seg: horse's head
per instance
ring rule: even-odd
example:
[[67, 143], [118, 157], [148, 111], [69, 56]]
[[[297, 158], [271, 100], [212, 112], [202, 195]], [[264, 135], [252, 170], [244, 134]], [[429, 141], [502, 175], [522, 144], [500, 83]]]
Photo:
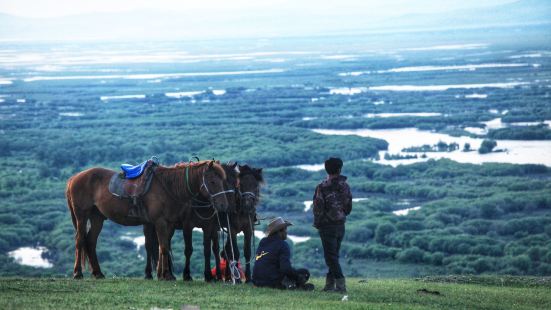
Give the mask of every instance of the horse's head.
[[228, 192], [227, 197], [229, 205], [228, 210], [233, 212], [236, 211], [236, 207], [238, 204], [240, 199], [239, 194], [238, 186], [239, 186], [238, 180], [238, 176], [237, 163], [229, 163], [221, 165], [223, 168], [226, 175], [226, 179], [224, 183], [225, 189], [227, 191], [231, 191], [233, 192]]
[[220, 164], [214, 161], [209, 161], [203, 168], [202, 178], [201, 193], [204, 197], [209, 197], [210, 202], [216, 210], [224, 212], [227, 211], [230, 205], [227, 196], [228, 193], [233, 193], [233, 191], [225, 189], [226, 174], [224, 170]]
[[248, 213], [254, 213], [257, 202], [258, 203], [260, 196], [260, 188], [264, 181], [262, 174], [262, 168], [258, 168], [260, 169], [250, 167], [247, 165], [241, 166], [240, 164], [239, 169], [239, 186], [241, 198], [240, 201], [240, 206], [242, 210]]

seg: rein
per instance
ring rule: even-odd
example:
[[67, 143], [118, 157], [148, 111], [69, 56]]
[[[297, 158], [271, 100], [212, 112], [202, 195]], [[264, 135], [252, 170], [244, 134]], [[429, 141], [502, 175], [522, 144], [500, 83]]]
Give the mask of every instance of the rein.
[[[216, 215], [219, 227], [221, 228], [222, 239], [222, 243], [224, 246], [224, 252], [226, 256], [226, 266], [230, 269], [230, 273], [232, 280], [232, 284], [235, 285], [237, 280], [240, 280], [241, 276], [237, 261], [235, 261], [235, 256], [231, 232], [231, 227], [230, 229], [231, 224], [229, 218], [229, 213], [226, 213], [227, 223], [227, 231], [229, 242], [230, 240], [231, 254], [232, 256], [230, 261], [227, 251], [226, 253], [225, 244], [227, 243], [225, 242], [223, 226], [221, 224], [219, 216], [219, 213], [215, 211], [214, 214]], [[229, 260], [229, 265], [227, 264]]]
[[[196, 216], [200, 219], [204, 221], [208, 221], [214, 217], [217, 213], [217, 212], [213, 207], [213, 211], [212, 215], [205, 217], [201, 216], [197, 210], [196, 208], [197, 208], [196, 206], [192, 206], [192, 209]], [[210, 208], [210, 205], [209, 206]]]
[[248, 262], [245, 262], [246, 265], [251, 265], [251, 261], [252, 262], [254, 257], [256, 257], [256, 238], [254, 232], [254, 227], [250, 214], [248, 215], [249, 223], [251, 228], [253, 247], [253, 251], [251, 257]]

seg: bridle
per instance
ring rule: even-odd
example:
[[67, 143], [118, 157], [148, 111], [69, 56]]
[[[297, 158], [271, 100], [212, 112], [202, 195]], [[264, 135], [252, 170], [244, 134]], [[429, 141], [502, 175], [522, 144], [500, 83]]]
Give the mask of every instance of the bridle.
[[223, 195], [229, 193], [235, 193], [235, 190], [225, 190], [212, 194], [210, 192], [206, 184], [205, 179], [205, 171], [203, 171], [202, 179], [202, 183], [200, 187], [200, 191], [204, 186], [205, 190], [209, 196], [209, 199], [212, 205], [214, 197], [221, 195]]
[[242, 182], [240, 182], [240, 186], [237, 188], [240, 199], [239, 203], [240, 209], [247, 212], [248, 213], [254, 214], [255, 212], [255, 208], [245, 208], [244, 201], [246, 201], [247, 196], [248, 197], [252, 198], [252, 203], [254, 207], [257, 204], [259, 197], [260, 186], [257, 184], [254, 190], [255, 191], [246, 191], [242, 192], [240, 188], [242, 184]]
[[[188, 165], [185, 169], [185, 174], [187, 190], [192, 196], [192, 200], [196, 202], [202, 204], [196, 207], [207, 207], [214, 206], [214, 198], [220, 195], [224, 195], [228, 193], [235, 193], [235, 190], [225, 190], [212, 194], [207, 185], [205, 178], [206, 171], [203, 169], [202, 176], [202, 183], [199, 189], [199, 193], [193, 193], [193, 192], [190, 186], [189, 177], [189, 170], [192, 165]], [[200, 192], [204, 187], [207, 194], [208, 194], [209, 202], [207, 205], [205, 202], [197, 198], [201, 193]]]

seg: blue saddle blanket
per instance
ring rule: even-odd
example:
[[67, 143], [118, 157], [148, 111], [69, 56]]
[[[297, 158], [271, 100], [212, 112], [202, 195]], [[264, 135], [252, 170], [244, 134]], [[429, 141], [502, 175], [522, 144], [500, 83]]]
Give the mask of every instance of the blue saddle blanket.
[[132, 179], [140, 177], [148, 166], [152, 160], [147, 160], [147, 161], [135, 166], [128, 164], [123, 164], [121, 165], [121, 169], [123, 170], [126, 179]]

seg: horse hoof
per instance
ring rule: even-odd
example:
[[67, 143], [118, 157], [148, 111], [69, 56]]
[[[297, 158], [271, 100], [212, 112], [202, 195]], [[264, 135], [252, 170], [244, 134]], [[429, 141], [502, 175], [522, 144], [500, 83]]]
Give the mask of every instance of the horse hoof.
[[174, 281], [177, 279], [171, 274], [169, 274], [165, 276], [164, 279], [164, 280], [169, 281]]
[[76, 273], [73, 275], [73, 279], [74, 279], [78, 280], [83, 279], [83, 274], [81, 273]]
[[95, 274], [93, 275], [95, 279], [103, 279], [105, 278], [104, 274], [100, 272], [101, 273]]
[[189, 275], [184, 275], [183, 277], [183, 281], [193, 281], [193, 278]]
[[144, 277], [144, 279], [148, 280], [152, 280], [153, 278], [154, 277], [150, 274], [146, 274]]

